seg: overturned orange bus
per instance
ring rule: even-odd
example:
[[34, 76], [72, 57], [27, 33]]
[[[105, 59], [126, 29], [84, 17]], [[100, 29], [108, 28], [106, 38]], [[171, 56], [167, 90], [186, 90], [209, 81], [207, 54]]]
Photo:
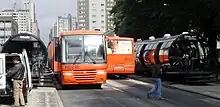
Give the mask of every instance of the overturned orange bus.
[[134, 45], [134, 40], [135, 39], [126, 37], [112, 36], [107, 36], [105, 37], [107, 49], [107, 66], [108, 64], [107, 73], [109, 75], [118, 75], [122, 77], [127, 77], [127, 75], [131, 75], [135, 73], [135, 62]]
[[62, 32], [59, 38], [55, 38], [49, 43], [48, 48], [48, 64], [50, 68], [51, 68], [62, 85], [87, 84], [93, 84], [97, 86], [97, 87], [101, 87], [102, 84], [106, 82], [106, 78], [107, 74], [106, 71], [107, 67], [106, 58], [106, 50], [105, 46], [104, 33], [100, 31], [84, 30], [78, 30], [74, 31]]

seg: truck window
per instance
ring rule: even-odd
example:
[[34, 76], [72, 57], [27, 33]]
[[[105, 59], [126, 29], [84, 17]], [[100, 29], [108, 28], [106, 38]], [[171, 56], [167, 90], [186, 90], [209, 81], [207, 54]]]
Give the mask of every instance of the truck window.
[[[6, 56], [6, 72], [13, 67], [14, 67], [13, 58], [15, 56]], [[18, 55], [18, 57], [19, 57], [19, 56]]]

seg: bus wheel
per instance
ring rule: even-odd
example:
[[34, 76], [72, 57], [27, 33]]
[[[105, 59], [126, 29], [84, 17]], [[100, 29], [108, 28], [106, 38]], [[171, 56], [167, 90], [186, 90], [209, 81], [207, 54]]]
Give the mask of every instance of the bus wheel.
[[99, 89], [101, 89], [102, 85], [103, 84], [96, 84], [95, 83], [94, 88]]
[[121, 75], [121, 77], [120, 75], [121, 79], [127, 79], [128, 77], [128, 75]]

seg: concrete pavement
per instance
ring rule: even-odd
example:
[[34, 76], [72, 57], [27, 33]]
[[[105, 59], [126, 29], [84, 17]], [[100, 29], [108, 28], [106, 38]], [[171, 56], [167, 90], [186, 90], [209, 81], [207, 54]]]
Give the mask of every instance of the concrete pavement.
[[40, 87], [36, 89], [34, 89], [32, 90], [29, 97], [29, 102], [27, 106], [28, 107], [63, 107], [62, 101], [61, 101], [56, 89], [55, 88], [45, 87]]
[[146, 93], [153, 85], [148, 83], [135, 80], [131, 79], [127, 79], [125, 80], [107, 80], [107, 84], [103, 85], [102, 89], [76, 89], [58, 90], [58, 92], [63, 103], [65, 107], [73, 107], [71, 106], [78, 107], [132, 107], [136, 106], [143, 107], [193, 107], [197, 106], [202, 107], [219, 107], [220, 105], [220, 100], [216, 100], [208, 97], [187, 92], [175, 89], [165, 88], [163, 88], [163, 95], [165, 98], [165, 100], [161, 100], [149, 99], [146, 97]]
[[[182, 107], [193, 107], [197, 106], [202, 107], [216, 107], [220, 106], [220, 100], [214, 99], [209, 97], [196, 94], [176, 89], [163, 87], [162, 90], [162, 94], [165, 99], [166, 100], [159, 101], [156, 103], [158, 106], [159, 107], [163, 105], [169, 107], [175, 107], [173, 106]], [[138, 97], [143, 98], [147, 95], [143, 94], [146, 93], [152, 85], [153, 84], [151, 84], [144, 82], [131, 79], [126, 80], [118, 81], [120, 83], [124, 85], [128, 85], [133, 88], [127, 89], [122, 89], [125, 91], [131, 94], [131, 95], [140, 96]], [[153, 101], [148, 99], [146, 101], [151, 102]]]
[[[29, 92], [28, 105], [27, 103], [26, 107], [63, 107], [62, 101], [61, 101], [56, 89], [55, 88], [47, 87], [40, 87], [36, 89], [32, 89], [30, 93]], [[2, 102], [0, 100], [0, 107], [11, 107], [10, 103], [4, 104], [1, 105]]]
[[[204, 85], [198, 85], [192, 86], [194, 85], [178, 84], [174, 84], [167, 82], [163, 82], [165, 83], [162, 83], [165, 87], [178, 89], [180, 90], [189, 92], [202, 95], [206, 96], [220, 100], [220, 84], [212, 83], [211, 83]], [[146, 82], [152, 82], [147, 78], [137, 76], [130, 76], [130, 78]]]
[[220, 84], [216, 84], [212, 83], [213, 84], [208, 84], [205, 86], [193, 86], [189, 85], [175, 84], [169, 85], [170, 87], [186, 91], [194, 93], [203, 95], [217, 99], [219, 99], [220, 101]]
[[[45, 87], [34, 89], [30, 92], [29, 101], [27, 107], [73, 107], [71, 106], [78, 107], [132, 107], [136, 106], [143, 107], [192, 107], [196, 106], [205, 107], [220, 107], [220, 101], [209, 97], [196, 94], [187, 92], [172, 88], [167, 88], [163, 87], [163, 95], [165, 98], [165, 100], [159, 100], [149, 99], [146, 97], [146, 93], [153, 85], [149, 83], [136, 80], [132, 79], [124, 79], [122, 80], [107, 80], [106, 84], [102, 86], [102, 89], [75, 89], [57, 90], [54, 88], [49, 88]], [[183, 88], [190, 89], [190, 87], [179, 85], [173, 84], [172, 87], [177, 87]], [[209, 88], [213, 86], [207, 87], [210, 89], [209, 92], [215, 91], [218, 87], [214, 88]], [[191, 87], [192, 90], [201, 90], [201, 87]], [[6, 105], [0, 105], [0, 107], [11, 107]]]

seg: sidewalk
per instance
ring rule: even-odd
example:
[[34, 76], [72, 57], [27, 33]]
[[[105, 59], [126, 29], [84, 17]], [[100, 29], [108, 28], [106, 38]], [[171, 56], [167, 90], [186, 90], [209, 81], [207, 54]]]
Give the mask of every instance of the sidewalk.
[[181, 90], [190, 92], [198, 94], [207, 96], [212, 98], [219, 99], [220, 101], [220, 84], [216, 84], [212, 83], [214, 84], [209, 84], [206, 86], [193, 86], [187, 85], [177, 84], [169, 85], [169, 87], [179, 89]]
[[[205, 86], [206, 85], [202, 86], [196, 86], [181, 84], [174, 84], [167, 82], [163, 82], [162, 84], [164, 87], [171, 88], [179, 89], [180, 90], [189, 92], [202, 95], [206, 96], [220, 100], [220, 84], [212, 83], [209, 84]], [[145, 82], [151, 83], [148, 78], [146, 78], [138, 76], [129, 76], [130, 78]]]
[[61, 101], [56, 89], [55, 88], [43, 87], [39, 87], [41, 88], [33, 89], [31, 92], [29, 96], [29, 102], [27, 106], [28, 107], [63, 107], [62, 101]]

